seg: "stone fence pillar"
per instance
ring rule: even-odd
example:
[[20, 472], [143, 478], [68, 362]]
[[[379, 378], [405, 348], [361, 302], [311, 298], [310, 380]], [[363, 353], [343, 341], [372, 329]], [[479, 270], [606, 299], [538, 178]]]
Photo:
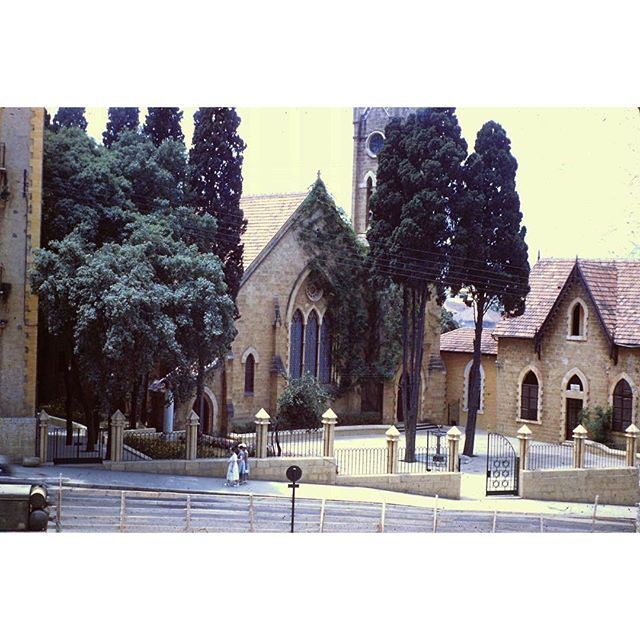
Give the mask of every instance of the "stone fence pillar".
[[640, 431], [633, 423], [625, 429], [626, 441], [626, 465], [632, 467], [636, 466], [636, 458], [638, 443], [638, 435]]
[[588, 432], [584, 426], [579, 425], [573, 430], [574, 450], [573, 462], [574, 468], [584, 468], [584, 442], [587, 438]]
[[528, 465], [528, 459], [529, 443], [532, 433], [528, 426], [524, 425], [517, 430], [517, 435], [519, 442], [519, 471], [527, 470]]
[[192, 409], [188, 417], [186, 425], [186, 443], [185, 460], [197, 460], [197, 438], [200, 419], [193, 409]]
[[38, 430], [39, 452], [39, 458], [41, 463], [45, 463], [47, 460], [48, 436], [49, 420], [49, 415], [43, 410], [39, 412], [38, 421]]
[[270, 417], [263, 407], [255, 416], [256, 434], [256, 449], [255, 458], [266, 458], [267, 456], [268, 428], [270, 424]]
[[452, 426], [447, 432], [448, 452], [448, 461], [447, 472], [459, 472], [459, 446], [461, 434], [460, 430], [456, 426]]
[[335, 427], [337, 423], [337, 416], [331, 408], [328, 408], [322, 416], [323, 433], [323, 457], [334, 457]]
[[400, 433], [395, 426], [391, 426], [385, 433], [387, 441], [387, 474], [393, 474], [397, 473], [398, 461], [398, 445]]
[[111, 440], [110, 451], [110, 460], [113, 462], [121, 462], [123, 459], [124, 435], [124, 430], [126, 422], [126, 418], [120, 410], [117, 410], [111, 417], [111, 432], [109, 436]]

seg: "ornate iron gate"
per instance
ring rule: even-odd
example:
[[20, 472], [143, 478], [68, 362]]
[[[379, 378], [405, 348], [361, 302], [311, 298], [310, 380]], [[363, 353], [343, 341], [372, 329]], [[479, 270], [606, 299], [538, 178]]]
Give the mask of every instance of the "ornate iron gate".
[[519, 461], [516, 451], [507, 438], [500, 434], [489, 432], [488, 437], [486, 495], [518, 495]]

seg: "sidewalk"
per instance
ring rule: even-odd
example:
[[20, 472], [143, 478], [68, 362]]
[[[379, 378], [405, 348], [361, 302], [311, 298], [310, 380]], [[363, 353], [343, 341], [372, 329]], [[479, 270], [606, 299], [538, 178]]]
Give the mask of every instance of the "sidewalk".
[[[258, 495], [290, 497], [291, 491], [287, 486], [288, 482], [251, 481], [246, 485], [236, 488], [224, 486], [224, 479], [216, 478], [109, 471], [95, 465], [65, 466], [46, 465], [35, 468], [15, 467], [14, 477], [34, 479], [46, 479], [54, 480], [62, 476], [64, 484], [95, 486], [120, 490], [124, 489], [239, 494], [252, 493]], [[528, 500], [512, 497], [478, 498], [479, 488], [474, 486], [472, 491], [464, 491], [462, 500], [437, 499], [438, 509], [457, 511], [469, 511], [525, 513], [549, 515], [593, 516], [593, 504], [566, 503]], [[362, 502], [385, 502], [399, 505], [429, 507], [436, 506], [436, 498], [366, 488], [304, 484], [304, 477], [296, 495], [300, 498], [308, 498]], [[597, 512], [598, 518], [636, 518], [637, 507], [598, 505]], [[480, 475], [471, 476], [477, 483], [483, 479]], [[476, 496], [470, 499], [469, 494]]]

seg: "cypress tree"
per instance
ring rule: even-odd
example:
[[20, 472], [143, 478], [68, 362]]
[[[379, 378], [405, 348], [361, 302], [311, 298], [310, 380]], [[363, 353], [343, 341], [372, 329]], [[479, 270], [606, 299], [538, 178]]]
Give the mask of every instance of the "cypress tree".
[[237, 131], [240, 120], [234, 108], [200, 108], [194, 115], [193, 143], [189, 153], [188, 179], [191, 204], [201, 214], [208, 213], [216, 219], [218, 227], [210, 249], [221, 259], [230, 296], [235, 302], [243, 272], [243, 245], [240, 238], [247, 226], [240, 205], [242, 189], [242, 172], [243, 152], [246, 146]]
[[51, 126], [54, 131], [59, 131], [60, 128], [65, 127], [77, 127], [86, 132], [87, 122], [85, 115], [85, 107], [60, 107], [54, 117]]
[[110, 147], [111, 145], [118, 137], [123, 130], [137, 130], [139, 123], [139, 108], [110, 107], [108, 110], [108, 119], [106, 129], [103, 133], [103, 142], [106, 147]]
[[143, 129], [144, 133], [150, 136], [156, 146], [160, 146], [163, 141], [167, 139], [172, 139], [180, 142], [184, 142], [184, 136], [181, 127], [181, 120], [184, 113], [177, 107], [149, 107], [145, 122]]
[[504, 129], [497, 123], [491, 121], [484, 124], [478, 133], [473, 153], [466, 160], [463, 171], [464, 185], [458, 205], [459, 217], [454, 252], [457, 256], [452, 275], [468, 292], [467, 304], [475, 307], [475, 329], [473, 361], [469, 376], [468, 414], [465, 435], [464, 455], [473, 456], [476, 419], [480, 404], [480, 386], [481, 342], [483, 317], [490, 308], [502, 308], [504, 315], [512, 317], [523, 313], [526, 295], [529, 290], [529, 269], [525, 239], [526, 229], [521, 223], [520, 201], [516, 189], [517, 162], [511, 153], [510, 141]]

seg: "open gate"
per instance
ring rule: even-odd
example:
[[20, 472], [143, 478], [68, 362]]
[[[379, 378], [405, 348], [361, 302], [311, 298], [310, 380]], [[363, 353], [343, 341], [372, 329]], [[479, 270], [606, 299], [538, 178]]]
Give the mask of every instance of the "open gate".
[[513, 446], [505, 436], [497, 433], [489, 432], [488, 437], [487, 462], [486, 495], [518, 495], [519, 463], [519, 458]]

